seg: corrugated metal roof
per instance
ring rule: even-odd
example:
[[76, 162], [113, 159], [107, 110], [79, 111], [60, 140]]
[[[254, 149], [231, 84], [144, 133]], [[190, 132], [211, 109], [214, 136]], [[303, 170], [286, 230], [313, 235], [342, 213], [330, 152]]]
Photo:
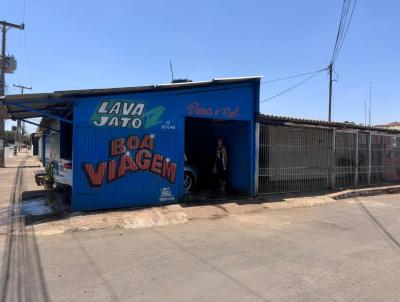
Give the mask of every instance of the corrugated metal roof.
[[392, 122], [387, 124], [381, 125], [377, 125], [374, 127], [385, 128], [396, 128], [394, 127], [400, 128], [400, 122]]
[[365, 126], [349, 122], [350, 123], [344, 122], [331, 122], [319, 120], [304, 119], [300, 118], [281, 116], [269, 115], [261, 114], [261, 113], [257, 115], [257, 121], [263, 123], [277, 123], [305, 125], [309, 125], [325, 127], [340, 128], [352, 129], [374, 131], [388, 132], [393, 133], [400, 134], [399, 130], [390, 129], [377, 127], [373, 127]]
[[62, 110], [62, 108], [67, 108], [68, 104], [74, 101], [74, 97], [83, 96], [108, 95], [119, 94], [165, 90], [176, 89], [182, 89], [236, 83], [254, 80], [259, 80], [262, 76], [252, 76], [248, 77], [224, 78], [219, 78], [206, 81], [160, 84], [144, 86], [111, 88], [72, 90], [56, 91], [49, 93], [45, 93], [9, 95], [0, 98], [0, 101], [6, 106], [7, 112], [3, 118], [22, 119], [42, 116], [40, 114], [33, 112], [28, 112], [13, 104], [18, 103], [28, 105], [34, 109], [39, 110], [47, 110], [56, 112], [58, 110]]
[[5, 118], [20, 119], [34, 118], [43, 116], [43, 114], [26, 109], [13, 104], [18, 104], [22, 105], [27, 106], [35, 110], [41, 111], [45, 111], [49, 113], [57, 115], [64, 116], [69, 113], [70, 109], [70, 104], [73, 100], [64, 99], [61, 101], [58, 99], [51, 99], [44, 102], [43, 99], [27, 98], [22, 100], [20, 99], [13, 100], [12, 103], [8, 102], [7, 101], [3, 102], [7, 110]]

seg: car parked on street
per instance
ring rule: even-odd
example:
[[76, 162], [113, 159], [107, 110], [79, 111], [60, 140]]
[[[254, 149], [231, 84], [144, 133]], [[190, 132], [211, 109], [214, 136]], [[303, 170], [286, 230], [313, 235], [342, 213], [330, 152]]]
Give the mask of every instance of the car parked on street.
[[184, 169], [184, 191], [187, 192], [193, 190], [194, 186], [195, 187], [198, 180], [198, 173], [199, 175], [197, 168], [190, 164], [186, 163], [185, 162]]
[[71, 189], [72, 187], [72, 161], [67, 159], [60, 159], [56, 161], [54, 161], [54, 177], [55, 183], [57, 188]]

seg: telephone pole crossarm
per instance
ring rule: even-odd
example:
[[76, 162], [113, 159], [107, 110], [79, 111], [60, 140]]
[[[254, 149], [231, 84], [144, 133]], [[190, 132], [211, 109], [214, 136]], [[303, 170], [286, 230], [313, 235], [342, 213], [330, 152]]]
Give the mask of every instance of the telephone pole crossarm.
[[0, 21], [0, 25], [2, 25], [4, 27], [9, 27], [18, 29], [23, 30], [24, 30], [25, 26], [25, 24], [24, 23], [20, 24], [16, 24], [7, 22], [3, 20], [4, 21]]
[[24, 94], [24, 89], [32, 90], [31, 89], [33, 88], [31, 87], [30, 87], [22, 85], [17, 85], [13, 84], [13, 87], [18, 88], [22, 89], [21, 90], [21, 94]]

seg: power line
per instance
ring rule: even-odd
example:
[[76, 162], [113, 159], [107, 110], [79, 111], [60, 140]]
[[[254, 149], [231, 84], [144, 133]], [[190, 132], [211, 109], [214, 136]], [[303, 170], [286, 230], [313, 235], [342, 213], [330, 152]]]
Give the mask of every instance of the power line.
[[[332, 74], [334, 71], [334, 66], [337, 59], [339, 55], [347, 34], [352, 18], [357, 2], [357, 0], [348, 0], [344, 0], [342, 6], [342, 10], [338, 29], [335, 43], [332, 55], [331, 60], [328, 66], [329, 76], [329, 88], [328, 111], [328, 121], [331, 122], [332, 114], [332, 84], [334, 80]], [[352, 3], [353, 5], [349, 16], [349, 11], [351, 7]]]
[[272, 80], [264, 81], [259, 84], [264, 84], [271, 83], [284, 80], [290, 79], [298, 77], [300, 77], [312, 74], [323, 71], [327, 70], [327, 68], [326, 68], [315, 71], [306, 73], [304, 73], [295, 75], [281, 78], [279, 78]]
[[25, 21], [25, 17], [26, 5], [26, 0], [23, 0], [23, 6], [22, 19], [22, 23], [26, 22]]
[[[8, 53], [11, 54], [16, 53], [20, 47], [22, 38], [22, 33], [20, 30], [19, 39], [17, 45], [11, 52], [7, 49]], [[25, 16], [26, 4], [26, 0], [22, 0], [22, 18], [21, 16], [22, 21], [21, 24], [24, 24], [25, 22]]]
[[350, 15], [349, 16], [349, 11], [351, 7], [352, 1], [353, 0], [344, 0], [343, 2], [341, 15], [338, 30], [330, 64], [334, 64], [338, 57], [342, 46], [346, 37], [352, 18], [357, 2], [357, 0], [354, 0]]
[[27, 31], [24, 31], [23, 34], [24, 38], [25, 50], [25, 54], [27, 62], [29, 82], [30, 85], [32, 85], [31, 68], [30, 62], [29, 53], [28, 45], [26, 36], [25, 32]]
[[336, 55], [337, 49], [338, 51], [338, 46], [340, 45], [340, 41], [342, 37], [343, 32], [343, 28], [345, 20], [346, 14], [348, 11], [348, 4], [349, 4], [348, 0], [344, 0], [342, 6], [341, 16], [340, 18], [339, 25], [336, 37], [336, 39], [333, 51], [331, 61], [331, 65]]
[[355, 0], [353, 5], [352, 10], [350, 15], [349, 20], [347, 24], [346, 29], [343, 36], [342, 40], [336, 55], [335, 60], [335, 62], [339, 54], [345, 39], [351, 22], [352, 18], [357, 2], [357, 0]]
[[296, 88], [300, 86], [323, 71], [327, 70], [326, 69], [322, 69], [322, 70], [317, 71], [312, 74], [308, 77], [304, 79], [296, 84], [284, 90], [277, 94], [265, 99], [260, 101], [260, 103], [263, 103], [274, 99]]

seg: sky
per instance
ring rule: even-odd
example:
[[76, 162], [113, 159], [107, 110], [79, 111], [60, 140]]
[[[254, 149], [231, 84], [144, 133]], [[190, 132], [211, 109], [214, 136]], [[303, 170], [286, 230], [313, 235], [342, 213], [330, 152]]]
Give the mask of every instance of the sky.
[[[214, 78], [262, 75], [264, 81], [318, 70], [326, 67], [331, 59], [341, 11], [342, 0], [321, 1], [317, 0], [290, 1], [256, 0], [207, 0], [197, 1], [153, 0], [139, 1], [117, 0], [113, 1], [85, 0], [1, 0], [0, 20], [16, 23], [25, 22], [25, 31], [9, 30], [7, 36], [7, 52], [14, 55], [18, 61], [18, 69], [13, 75], [7, 75], [8, 94], [20, 93], [11, 84], [21, 84], [34, 87], [31, 92], [48, 92], [59, 90], [116, 87], [166, 83], [171, 80], [169, 61], [172, 60], [175, 77], [200, 81]], [[337, 81], [333, 86], [333, 121], [364, 123], [364, 102], [369, 103], [369, 83], [374, 82], [372, 93], [372, 124], [382, 124], [400, 120], [400, 100], [398, 92], [400, 62], [398, 58], [400, 51], [400, 1], [394, 0], [377, 1], [369, 0], [358, 0], [348, 33], [335, 67]], [[328, 114], [328, 73], [322, 72], [299, 87], [279, 97], [261, 104], [261, 112], [267, 114], [325, 120]], [[302, 78], [261, 85], [260, 101], [270, 97], [299, 82]], [[11, 122], [6, 123], [7, 130], [11, 127]]]

